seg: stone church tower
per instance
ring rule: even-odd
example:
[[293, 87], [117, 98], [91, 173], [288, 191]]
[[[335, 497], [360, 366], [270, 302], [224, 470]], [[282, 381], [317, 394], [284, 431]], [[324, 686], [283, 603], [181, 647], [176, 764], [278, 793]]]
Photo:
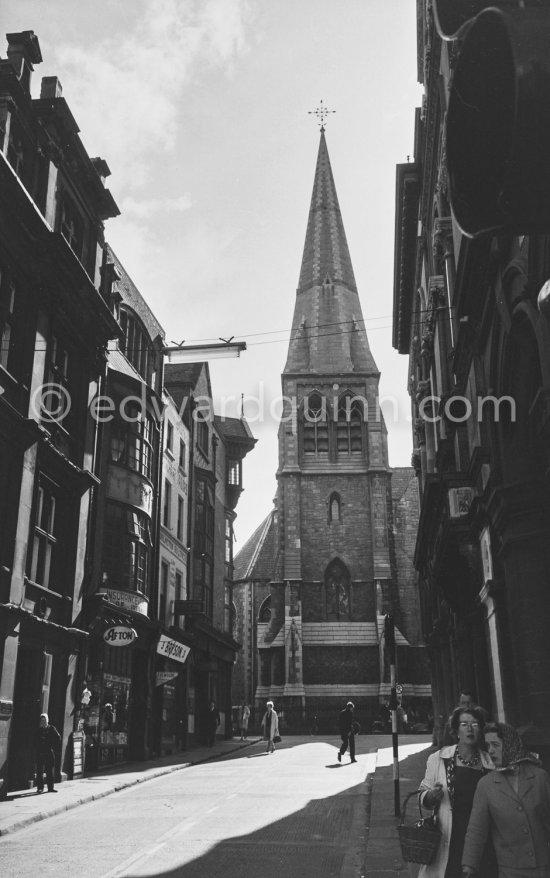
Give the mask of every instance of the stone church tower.
[[286, 727], [297, 730], [308, 726], [315, 714], [326, 728], [334, 726], [334, 716], [348, 699], [354, 700], [361, 723], [369, 726], [378, 715], [389, 693], [381, 639], [384, 612], [392, 612], [398, 626], [397, 640], [404, 701], [419, 705], [430, 696], [423, 647], [411, 648], [419, 642], [417, 591], [412, 559], [418, 516], [418, 496], [413, 468], [389, 468], [386, 425], [378, 406], [379, 372], [370, 350], [325, 139], [322, 128], [288, 355], [281, 380], [285, 406], [279, 429], [279, 458], [276, 508], [235, 558], [236, 637], [246, 644], [235, 675], [234, 700], [255, 700], [258, 709], [269, 696], [284, 713]]

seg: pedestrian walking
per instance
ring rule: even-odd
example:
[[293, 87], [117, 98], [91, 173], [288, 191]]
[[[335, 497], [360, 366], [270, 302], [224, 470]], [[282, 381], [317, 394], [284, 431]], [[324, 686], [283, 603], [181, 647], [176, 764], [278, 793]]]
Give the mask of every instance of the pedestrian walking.
[[263, 735], [267, 742], [267, 748], [266, 752], [270, 753], [275, 751], [275, 746], [274, 739], [279, 737], [278, 716], [274, 709], [274, 705], [272, 701], [268, 701], [266, 705], [266, 710], [262, 719], [261, 725], [263, 730]]
[[215, 703], [212, 699], [209, 704], [207, 715], [207, 742], [210, 747], [214, 746], [217, 730], [220, 723], [220, 715]]
[[[476, 704], [472, 690], [464, 687], [460, 691], [459, 699], [454, 709], [459, 708], [463, 710], [468, 710], [473, 706], [477, 706], [478, 709], [483, 711], [485, 723], [489, 722], [489, 713], [479, 705]], [[445, 723], [441, 743], [441, 747], [453, 745], [456, 741], [451, 728], [451, 722], [452, 712]]]
[[349, 746], [350, 762], [353, 763], [357, 761], [355, 758], [355, 743], [354, 706], [353, 702], [349, 701], [344, 709], [340, 712], [339, 719], [339, 730], [342, 741], [337, 757], [339, 762]]
[[[425, 776], [420, 785], [423, 792], [419, 798], [423, 807], [432, 809], [437, 808], [442, 836], [433, 864], [420, 866], [418, 878], [462, 878], [462, 853], [476, 786], [486, 773], [495, 768], [488, 754], [481, 747], [485, 722], [483, 710], [473, 706], [467, 710], [457, 707], [451, 716], [450, 727], [457, 743], [443, 747], [428, 757]], [[487, 856], [481, 875], [485, 878], [495, 878], [495, 870]]]
[[491, 840], [497, 860], [499, 878], [550, 878], [550, 779], [537, 758], [526, 750], [516, 729], [507, 724], [496, 723], [486, 726], [485, 739], [495, 770], [481, 780], [476, 789], [462, 857], [463, 875], [484, 877], [482, 857], [487, 841]]
[[241, 709], [240, 726], [241, 736], [240, 740], [242, 741], [247, 739], [248, 725], [251, 711], [249, 706], [247, 703], [243, 703]]
[[44, 789], [44, 773], [46, 776], [48, 791], [54, 793], [58, 791], [54, 788], [55, 749], [59, 744], [61, 740], [60, 734], [54, 726], [49, 723], [48, 713], [41, 713], [39, 720], [39, 725], [36, 737], [36, 779], [37, 793], [42, 793]]

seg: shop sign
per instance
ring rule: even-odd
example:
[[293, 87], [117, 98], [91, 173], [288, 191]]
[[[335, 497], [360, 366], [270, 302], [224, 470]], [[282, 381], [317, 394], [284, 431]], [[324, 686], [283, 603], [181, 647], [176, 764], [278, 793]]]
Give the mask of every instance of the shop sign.
[[129, 645], [137, 639], [137, 633], [135, 629], [124, 626], [112, 626], [105, 631], [103, 637], [104, 641], [110, 646], [121, 647]]
[[184, 663], [190, 651], [190, 647], [183, 644], [165, 635], [161, 635], [157, 647], [157, 653], [179, 662]]
[[470, 487], [449, 488], [449, 498], [450, 516], [452, 519], [468, 515], [474, 498], [474, 489]]
[[102, 594], [110, 603], [118, 607], [134, 611], [147, 616], [148, 602], [143, 598], [140, 595], [115, 589], [106, 588], [98, 594]]
[[156, 686], [161, 686], [178, 676], [178, 672], [164, 671], [157, 671], [156, 674]]

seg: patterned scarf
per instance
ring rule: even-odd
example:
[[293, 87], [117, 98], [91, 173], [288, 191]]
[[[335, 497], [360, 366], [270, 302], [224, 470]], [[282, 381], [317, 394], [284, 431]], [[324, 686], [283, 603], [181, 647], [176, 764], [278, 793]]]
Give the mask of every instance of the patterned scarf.
[[514, 766], [522, 762], [529, 762], [540, 766], [540, 760], [532, 753], [526, 749], [517, 730], [510, 725], [503, 723], [494, 723], [498, 736], [503, 741], [502, 754], [502, 766], [496, 770], [503, 771], [513, 769]]

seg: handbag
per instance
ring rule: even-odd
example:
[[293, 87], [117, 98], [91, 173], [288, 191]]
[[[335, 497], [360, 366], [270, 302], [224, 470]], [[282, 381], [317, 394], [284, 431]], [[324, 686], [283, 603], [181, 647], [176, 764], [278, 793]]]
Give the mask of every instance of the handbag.
[[273, 738], [273, 742], [276, 743], [280, 743], [282, 739], [280, 735], [275, 735]]
[[[423, 817], [420, 802], [420, 795], [422, 790], [418, 789], [409, 794], [404, 800], [400, 825], [397, 828], [402, 854], [404, 861], [428, 865], [432, 863], [436, 855], [441, 838], [441, 831], [437, 814], [437, 807], [429, 817]], [[419, 819], [413, 824], [406, 824], [406, 808], [408, 800], [414, 795], [418, 796]]]

